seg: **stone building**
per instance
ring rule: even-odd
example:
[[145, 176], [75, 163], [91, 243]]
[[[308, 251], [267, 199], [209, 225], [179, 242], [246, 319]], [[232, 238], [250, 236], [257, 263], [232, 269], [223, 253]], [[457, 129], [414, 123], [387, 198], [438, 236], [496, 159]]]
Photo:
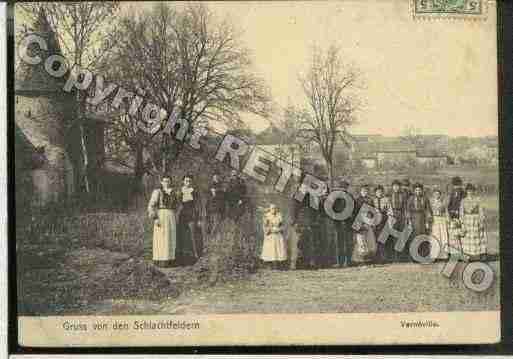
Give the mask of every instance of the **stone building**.
[[[43, 62], [37, 65], [33, 65], [20, 61], [15, 77], [15, 146], [16, 188], [30, 196], [27, 202], [37, 206], [44, 206], [67, 197], [74, 190], [73, 167], [66, 144], [71, 137], [71, 131], [75, 109], [75, 101], [73, 95], [62, 91], [65, 79], [52, 77], [45, 71]], [[41, 11], [33, 26], [28, 32], [39, 35], [45, 39], [48, 45], [48, 51], [41, 50], [36, 44], [28, 48], [28, 55], [33, 56], [37, 53], [44, 59], [51, 54], [61, 54], [56, 36], [46, 18], [45, 13]]]

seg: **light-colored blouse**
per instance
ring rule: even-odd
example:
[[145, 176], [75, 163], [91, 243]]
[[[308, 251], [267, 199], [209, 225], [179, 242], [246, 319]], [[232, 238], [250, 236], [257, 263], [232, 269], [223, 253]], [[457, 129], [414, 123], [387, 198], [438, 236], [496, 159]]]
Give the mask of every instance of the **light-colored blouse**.
[[484, 218], [484, 209], [481, 204], [481, 199], [478, 197], [466, 197], [461, 201], [460, 208], [460, 218], [461, 218], [465, 215], [478, 215], [482, 218]]
[[445, 200], [442, 198], [437, 199], [433, 198], [431, 198], [431, 207], [433, 215], [439, 217], [448, 216], [447, 204]]
[[281, 215], [278, 211], [275, 215], [271, 212], [267, 212], [265, 215], [264, 225], [266, 233], [267, 232], [274, 233], [278, 233], [282, 231], [283, 229], [283, 220]]
[[192, 187], [187, 187], [183, 186], [182, 189], [182, 201], [184, 202], [188, 202], [194, 200], [193, 196], [194, 188]]

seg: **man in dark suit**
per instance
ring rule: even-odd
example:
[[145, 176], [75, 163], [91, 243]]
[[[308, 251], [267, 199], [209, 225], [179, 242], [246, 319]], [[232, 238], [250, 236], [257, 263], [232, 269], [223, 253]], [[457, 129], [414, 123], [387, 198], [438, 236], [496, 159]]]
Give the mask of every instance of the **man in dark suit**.
[[247, 189], [246, 185], [244, 181], [236, 170], [232, 170], [230, 178], [228, 182], [225, 194], [226, 210], [226, 215], [230, 218], [234, 219], [238, 219], [243, 213], [245, 209], [246, 203], [246, 199]]
[[306, 268], [317, 269], [320, 264], [320, 216], [319, 211], [314, 209], [309, 206], [309, 195], [307, 192], [302, 202], [294, 201], [294, 205], [292, 208], [292, 223], [299, 237], [298, 247], [303, 264]]
[[[408, 200], [406, 208], [406, 218], [413, 228], [413, 232], [409, 242], [406, 247], [409, 254], [409, 245], [415, 236], [426, 234], [429, 234], [429, 230], [432, 219], [432, 211], [429, 199], [424, 195], [424, 188], [422, 184], [416, 183], [414, 187], [414, 193]], [[428, 255], [429, 251], [429, 246], [427, 243], [423, 243], [424, 245], [419, 248], [419, 253], [424, 257]]]
[[[399, 180], [394, 180], [392, 183], [392, 189], [389, 196], [390, 200], [390, 205], [392, 214], [393, 228], [401, 233], [403, 231], [405, 224], [405, 210], [408, 198], [408, 194], [401, 190], [401, 184]], [[405, 250], [403, 252], [399, 253], [394, 250], [393, 260], [395, 261], [399, 260], [404, 261], [408, 261], [409, 255]], [[389, 241], [394, 245], [393, 239], [389, 237], [387, 241], [387, 245]]]
[[451, 192], [449, 196], [448, 206], [448, 210], [449, 216], [451, 220], [455, 219], [459, 219], [459, 213], [461, 202], [464, 197], [463, 183], [460, 177], [457, 176], [452, 178], [451, 182], [452, 184], [452, 188]]
[[209, 186], [209, 190], [207, 195], [207, 199], [208, 227], [208, 233], [212, 233], [214, 229], [220, 222], [224, 218], [225, 210], [225, 190], [221, 181], [218, 174], [215, 173]]
[[[352, 223], [351, 221], [352, 215], [347, 220], [335, 221], [335, 229], [336, 233], [335, 246], [335, 250], [336, 262], [335, 267], [348, 267], [352, 265], [353, 239], [353, 235], [351, 227]], [[342, 198], [338, 198], [333, 205], [333, 210], [338, 213], [342, 212], [346, 206], [346, 201]], [[349, 187], [349, 183], [346, 181], [337, 182], [334, 190], [347, 191]]]

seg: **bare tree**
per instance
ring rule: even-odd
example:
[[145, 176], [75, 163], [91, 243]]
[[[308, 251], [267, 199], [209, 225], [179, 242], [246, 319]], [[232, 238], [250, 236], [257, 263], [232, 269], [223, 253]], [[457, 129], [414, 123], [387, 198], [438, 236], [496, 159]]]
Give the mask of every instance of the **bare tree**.
[[[152, 9], [137, 16], [131, 15], [123, 19], [120, 30], [124, 35], [120, 39], [115, 61], [125, 85], [134, 92], [144, 91], [146, 100], [164, 109], [169, 114], [173, 113], [189, 122], [190, 128], [197, 123], [223, 122], [230, 125], [241, 124], [240, 112], [247, 112], [264, 115], [268, 112], [269, 94], [262, 81], [251, 72], [251, 60], [248, 50], [240, 43], [238, 33], [228, 21], [218, 21], [204, 4], [180, 5], [175, 7], [161, 3]], [[175, 161], [181, 149], [181, 143], [173, 141], [161, 135], [162, 151], [167, 153], [171, 146]]]
[[305, 75], [299, 77], [308, 104], [307, 108], [296, 113], [298, 119], [302, 137], [318, 146], [327, 167], [330, 185], [333, 186], [334, 167], [334, 160], [333, 156], [335, 144], [339, 141], [348, 145], [349, 127], [355, 123], [355, 114], [359, 110], [361, 102], [357, 91], [362, 85], [360, 73], [356, 67], [343, 61], [339, 50], [336, 46], [332, 45], [324, 52], [317, 48], [313, 50], [312, 61]]
[[291, 164], [296, 164], [301, 158], [307, 150], [307, 145], [302, 137], [302, 130], [300, 126], [301, 124], [298, 120], [301, 116], [300, 110], [298, 110], [294, 105], [290, 104], [281, 111], [283, 115], [279, 116], [276, 116], [276, 120], [271, 122], [271, 126], [276, 127], [280, 134], [279, 143], [276, 152], [282, 158], [290, 160]]
[[[76, 67], [93, 71], [97, 70], [101, 62], [116, 43], [113, 37], [119, 7], [119, 3], [113, 2], [50, 2], [46, 3], [28, 3], [19, 5], [29, 19], [35, 18], [40, 12], [44, 11], [57, 36], [64, 56], [67, 60], [70, 68]], [[93, 173], [98, 164], [90, 162], [90, 154], [88, 150], [84, 116], [87, 112], [86, 101], [87, 93], [76, 91], [77, 104], [74, 127], [78, 124], [80, 132], [80, 139], [82, 168], [78, 168], [82, 173], [83, 186], [86, 192], [91, 192], [91, 180], [96, 177]]]

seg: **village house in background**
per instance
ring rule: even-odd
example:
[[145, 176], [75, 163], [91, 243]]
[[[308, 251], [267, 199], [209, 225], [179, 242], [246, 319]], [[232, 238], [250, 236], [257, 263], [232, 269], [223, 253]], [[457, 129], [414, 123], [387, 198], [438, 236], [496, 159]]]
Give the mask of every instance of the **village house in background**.
[[432, 165], [436, 167], [443, 167], [451, 163], [448, 151], [449, 137], [445, 135], [434, 135], [418, 136], [414, 143], [400, 137], [389, 137], [378, 135], [354, 135], [353, 140], [350, 146], [350, 158], [354, 166], [359, 160], [363, 166], [370, 169], [389, 167], [393, 168], [402, 163], [410, 163], [424, 165]]
[[[476, 165], [497, 166], [497, 158], [498, 144], [497, 137], [492, 136], [479, 138], [457, 137], [452, 138], [446, 135], [419, 135], [412, 140], [399, 136], [395, 137], [376, 134], [357, 134], [351, 136], [349, 146], [339, 141], [334, 147], [336, 167], [349, 165], [353, 168], [360, 168], [364, 170], [398, 170], [406, 166], [414, 167], [419, 166], [429, 168], [443, 168], [455, 165]], [[292, 143], [284, 143], [283, 131], [273, 125], [256, 136], [257, 145], [262, 149], [299, 166], [301, 159], [306, 159], [318, 165], [323, 167], [323, 158], [314, 146], [306, 144], [300, 145], [299, 140]]]

